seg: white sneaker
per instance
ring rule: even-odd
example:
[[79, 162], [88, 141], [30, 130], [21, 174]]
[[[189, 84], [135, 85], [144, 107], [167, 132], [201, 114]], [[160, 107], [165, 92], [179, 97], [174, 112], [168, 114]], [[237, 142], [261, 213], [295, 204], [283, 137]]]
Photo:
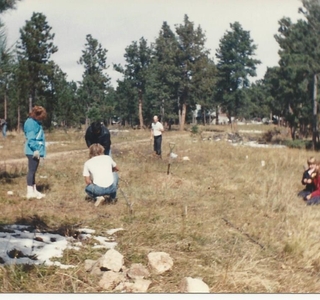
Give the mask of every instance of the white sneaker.
[[26, 198], [29, 199], [36, 198], [37, 197], [35, 193], [33, 192], [31, 193], [27, 193]]
[[105, 198], [103, 196], [99, 196], [95, 198], [97, 199], [96, 200], [94, 205], [97, 207], [98, 206], [99, 206], [102, 201], [105, 201]]
[[34, 191], [35, 196], [37, 199], [41, 199], [45, 197], [46, 195], [38, 191]]

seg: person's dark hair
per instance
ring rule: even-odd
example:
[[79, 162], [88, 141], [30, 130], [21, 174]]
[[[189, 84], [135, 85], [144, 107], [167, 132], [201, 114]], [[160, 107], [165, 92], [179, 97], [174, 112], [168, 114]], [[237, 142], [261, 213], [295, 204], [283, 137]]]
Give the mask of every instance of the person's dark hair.
[[95, 123], [94, 121], [91, 125], [92, 132], [95, 134], [97, 134], [101, 132], [101, 128], [102, 128], [101, 122], [97, 121]]

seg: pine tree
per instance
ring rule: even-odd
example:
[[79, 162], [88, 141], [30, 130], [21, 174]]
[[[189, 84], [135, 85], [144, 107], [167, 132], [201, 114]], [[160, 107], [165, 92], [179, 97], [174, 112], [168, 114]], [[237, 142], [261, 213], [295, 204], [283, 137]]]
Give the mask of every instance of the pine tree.
[[[58, 48], [52, 43], [55, 35], [51, 32], [51, 28], [46, 20], [46, 16], [41, 13], [33, 13], [31, 18], [21, 30], [20, 28], [20, 40], [17, 47], [18, 59], [19, 65], [18, 76], [20, 92], [20, 95], [24, 101], [29, 97], [29, 111], [35, 102], [40, 105], [47, 106], [53, 106], [49, 103], [47, 103], [46, 94], [49, 84], [49, 77], [52, 76], [53, 68], [52, 60], [50, 62], [51, 55], [58, 51]], [[47, 108], [48, 115], [51, 116], [52, 112]], [[50, 116], [48, 120], [50, 123]]]
[[249, 87], [250, 83], [248, 77], [252, 77], [256, 76], [256, 65], [260, 63], [260, 61], [252, 57], [255, 55], [256, 46], [250, 36], [250, 32], [243, 29], [239, 22], [236, 22], [230, 25], [230, 31], [227, 31], [220, 40], [219, 48], [216, 51], [218, 75], [216, 97], [220, 103], [221, 107], [227, 114], [230, 122], [232, 116], [237, 117], [245, 110], [246, 96], [245, 89]]
[[84, 66], [84, 71], [78, 92], [83, 110], [82, 114], [86, 116], [88, 124], [88, 119], [97, 120], [101, 120], [105, 117], [102, 112], [108, 103], [108, 91], [110, 87], [110, 78], [106, 71], [108, 67], [107, 64], [107, 50], [103, 48], [101, 44], [89, 34], [86, 37], [86, 44], [78, 63]]

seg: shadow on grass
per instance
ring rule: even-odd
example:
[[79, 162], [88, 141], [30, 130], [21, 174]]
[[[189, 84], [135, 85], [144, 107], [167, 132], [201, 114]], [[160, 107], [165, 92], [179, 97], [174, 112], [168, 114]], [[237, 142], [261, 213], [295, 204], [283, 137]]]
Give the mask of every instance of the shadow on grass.
[[[22, 217], [18, 217], [14, 223], [14, 224], [27, 226], [26, 230], [32, 232], [36, 230], [43, 233], [58, 234], [62, 236], [77, 238], [82, 233], [78, 229], [81, 224], [62, 224], [56, 227], [52, 227], [47, 224], [45, 218], [39, 216], [36, 214], [32, 216]], [[5, 232], [14, 233], [14, 230], [4, 228], [9, 224], [0, 224], [0, 232]]]

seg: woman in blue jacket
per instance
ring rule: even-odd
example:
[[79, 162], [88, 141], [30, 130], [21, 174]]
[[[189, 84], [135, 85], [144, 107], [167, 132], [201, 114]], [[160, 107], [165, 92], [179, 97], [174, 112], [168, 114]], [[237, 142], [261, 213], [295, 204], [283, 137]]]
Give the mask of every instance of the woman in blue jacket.
[[29, 117], [24, 124], [24, 131], [26, 139], [25, 146], [25, 153], [28, 159], [27, 187], [27, 199], [34, 198], [40, 199], [46, 196], [45, 195], [36, 190], [35, 176], [40, 160], [40, 157], [46, 157], [46, 150], [45, 137], [41, 122], [46, 118], [47, 114], [45, 109], [41, 106], [34, 106], [32, 110], [29, 114]]

